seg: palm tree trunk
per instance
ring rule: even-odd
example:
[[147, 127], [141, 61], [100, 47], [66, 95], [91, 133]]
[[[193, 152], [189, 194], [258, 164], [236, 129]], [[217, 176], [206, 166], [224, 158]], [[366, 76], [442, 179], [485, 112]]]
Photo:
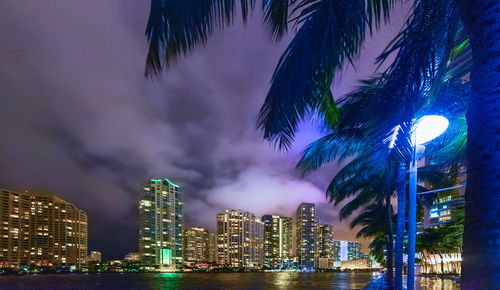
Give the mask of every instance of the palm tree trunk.
[[469, 34], [473, 57], [473, 64], [470, 78], [471, 84], [471, 97], [467, 113], [468, 132], [467, 149], [467, 185], [465, 197], [466, 201], [463, 242], [462, 289], [498, 289], [500, 282], [500, 229], [500, 164], [500, 25], [500, 0], [458, 0], [465, 28]]
[[386, 206], [388, 222], [388, 232], [387, 255], [386, 259], [387, 263], [387, 280], [389, 288], [390, 289], [394, 288], [393, 287], [393, 241], [392, 218], [392, 208], [390, 200], [391, 200], [391, 196], [389, 193], [386, 197]]
[[397, 181], [397, 196], [398, 200], [397, 221], [397, 228], [395, 246], [395, 289], [402, 289], [403, 263], [403, 254], [405, 231], [406, 219], [406, 215], [405, 211], [406, 207], [406, 166], [402, 166], [398, 168]]
[[441, 274], [444, 274], [444, 268], [443, 255], [440, 253], [438, 253], [438, 254], [440, 258], [440, 264], [441, 270]]

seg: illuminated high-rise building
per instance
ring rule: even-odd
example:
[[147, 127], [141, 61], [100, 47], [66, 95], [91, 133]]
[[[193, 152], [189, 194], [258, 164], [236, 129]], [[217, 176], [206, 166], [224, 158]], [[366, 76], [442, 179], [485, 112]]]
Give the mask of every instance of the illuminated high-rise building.
[[264, 262], [266, 267], [271, 268], [279, 268], [283, 265], [287, 265], [293, 258], [292, 247], [292, 218], [273, 215], [265, 215], [261, 218], [264, 225]]
[[163, 267], [174, 268], [178, 268], [182, 266], [182, 234], [183, 212], [183, 196], [179, 189], [179, 186], [166, 179], [150, 179], [143, 187], [139, 203], [139, 251], [142, 263], [149, 265], [159, 265]]
[[334, 244], [334, 249], [333, 253], [334, 257], [334, 262], [339, 262], [343, 261], [359, 259], [361, 256], [361, 245], [359, 242], [334, 240], [333, 246]]
[[210, 246], [209, 257], [209, 261], [216, 263], [217, 261], [217, 251], [218, 246], [217, 241], [217, 234], [213, 233], [211, 233], [210, 236]]
[[0, 190], [0, 267], [19, 268], [30, 265], [55, 267], [64, 266], [75, 266], [79, 268], [87, 257], [88, 232], [87, 217], [86, 213], [54, 194], [46, 193], [25, 192], [21, 193], [7, 190]]
[[315, 205], [312, 203], [301, 203], [297, 209], [296, 214], [296, 254], [300, 267], [314, 267], [314, 228], [316, 224], [317, 219], [315, 213]]
[[315, 263], [315, 267], [322, 268], [333, 268], [334, 256], [334, 226], [326, 224], [317, 224], [314, 228], [315, 245], [314, 258]]
[[213, 263], [215, 257], [214, 253], [215, 249], [215, 234], [211, 233], [207, 230], [203, 228], [192, 227], [183, 229], [183, 256], [184, 264], [190, 266], [194, 266], [200, 263]]
[[259, 268], [264, 265], [263, 256], [264, 232], [264, 223], [259, 219], [255, 217], [253, 213], [235, 210], [228, 210], [217, 214], [217, 264], [235, 268], [240, 268], [244, 267], [253, 268]]

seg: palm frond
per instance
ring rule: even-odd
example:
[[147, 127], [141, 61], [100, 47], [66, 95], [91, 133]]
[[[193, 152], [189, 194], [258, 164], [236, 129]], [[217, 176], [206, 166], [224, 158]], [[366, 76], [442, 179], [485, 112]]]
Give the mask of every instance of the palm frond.
[[362, 129], [347, 129], [342, 131], [338, 131], [327, 135], [312, 143], [305, 149], [299, 162], [296, 167], [304, 174], [308, 172], [316, 170], [325, 163], [330, 162], [337, 159], [341, 160], [347, 157], [352, 156], [364, 149], [362, 146], [362, 141], [365, 136]]
[[349, 197], [357, 193], [357, 191], [361, 189], [371, 177], [370, 175], [371, 173], [367, 167], [367, 165], [362, 157], [357, 157], [352, 161], [342, 168], [335, 176], [330, 183], [327, 188], [326, 194], [330, 201], [336, 205], [344, 200]]
[[339, 220], [345, 219], [346, 218], [351, 215], [355, 211], [369, 203], [373, 200], [375, 195], [374, 195], [373, 191], [368, 188], [366, 188], [360, 192], [359, 193], [356, 197], [343, 206], [339, 212]]
[[292, 5], [297, 1], [295, 0], [263, 0], [264, 10], [264, 22], [268, 28], [271, 37], [277, 41], [277, 40], [281, 39], [288, 29], [288, 22], [289, 10]]
[[417, 176], [419, 182], [423, 182], [435, 187], [443, 186], [450, 183], [450, 177], [447, 173], [443, 172], [443, 167], [440, 165], [429, 165], [424, 167], [419, 168]]
[[[387, 232], [388, 226], [388, 221], [387, 210], [383, 209], [387, 206], [381, 201], [367, 205], [364, 209], [358, 216], [354, 218], [350, 224], [350, 227], [353, 228], [357, 226], [363, 226], [357, 233], [357, 237], [365, 237], [372, 236], [380, 232]], [[391, 217], [393, 212], [391, 207]]]
[[426, 103], [435, 81], [440, 81], [443, 70], [438, 69], [447, 62], [453, 46], [449, 45], [455, 37], [454, 31], [449, 31], [449, 26], [455, 26], [457, 21], [455, 5], [453, 1], [431, 0], [416, 1], [412, 9], [412, 15], [407, 21], [405, 27], [378, 58], [379, 63], [385, 61], [391, 54], [396, 53], [396, 57], [384, 74], [387, 85], [386, 95], [399, 96], [403, 101], [403, 109], [411, 116], [415, 116], [419, 107]]
[[[173, 61], [181, 55], [186, 55], [199, 45], [204, 45], [214, 28], [227, 26], [233, 23], [237, 9], [236, 0], [206, 0], [202, 1], [196, 0], [151, 0], [151, 9], [146, 29], [146, 34], [149, 46], [146, 63], [146, 69], [145, 73], [147, 76], [158, 75], [163, 69], [168, 67]], [[241, 13], [245, 22], [250, 9], [254, 6], [255, 0], [240, 0]]]
[[389, 22], [390, 16], [390, 11], [393, 7], [398, 1], [394, 0], [366, 0], [366, 6], [367, 4], [366, 10], [368, 18], [368, 24], [371, 30], [373, 25], [378, 29], [380, 25], [382, 17], [385, 23]]
[[[305, 150], [297, 167], [304, 174], [317, 169], [325, 163], [335, 160], [342, 160], [360, 153], [368, 156], [384, 152], [379, 157], [383, 160], [389, 158], [395, 166], [402, 163], [409, 158], [411, 151], [410, 141], [408, 135], [410, 125], [398, 109], [397, 105], [391, 106], [390, 102], [382, 95], [384, 88], [380, 87], [377, 79], [371, 79], [363, 82], [360, 88], [339, 100], [341, 117], [333, 128], [331, 133], [312, 143]], [[397, 140], [394, 140], [393, 149], [389, 152], [390, 143], [396, 132], [393, 131], [398, 127]], [[388, 158], [386, 153], [391, 154]]]
[[387, 242], [385, 237], [385, 233], [383, 232], [379, 232], [381, 233], [375, 233], [374, 238], [369, 245], [370, 251], [370, 255], [378, 262], [382, 264], [385, 262], [386, 255], [384, 251]]
[[445, 133], [426, 146], [429, 150], [426, 150], [426, 158], [431, 159], [446, 166], [455, 163], [464, 163], [466, 158], [465, 154], [467, 135], [467, 130], [466, 111], [470, 93], [470, 84], [467, 80], [466, 82], [457, 77], [446, 81], [430, 112], [432, 114], [436, 114], [444, 116], [449, 120], [449, 126]]
[[323, 122], [323, 129], [327, 130], [335, 127], [335, 126], [339, 121], [341, 114], [340, 110], [337, 105], [332, 94], [331, 90], [327, 90], [326, 93], [330, 97], [326, 97], [322, 100], [314, 114], [320, 117]]
[[319, 0], [315, 1], [304, 1], [296, 6], [307, 2], [308, 6], [303, 7], [296, 21], [302, 25], [282, 56], [273, 75], [270, 89], [258, 116], [258, 127], [264, 129], [264, 138], [273, 141], [281, 150], [290, 148], [299, 123], [310, 113], [315, 111], [331, 99], [330, 87], [335, 71], [343, 66], [344, 62], [354, 56], [359, 52], [364, 36], [365, 23], [364, 6], [364, 0], [344, 0], [338, 1]]

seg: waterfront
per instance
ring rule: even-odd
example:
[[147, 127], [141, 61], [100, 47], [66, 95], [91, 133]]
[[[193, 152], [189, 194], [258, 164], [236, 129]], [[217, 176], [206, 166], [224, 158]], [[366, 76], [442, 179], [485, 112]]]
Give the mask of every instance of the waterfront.
[[[15, 276], [0, 277], [0, 289], [361, 289], [368, 284], [375, 274], [367, 273], [308, 273], [277, 272], [273, 273], [153, 273], [119, 274], [110, 273], [102, 274], [67, 274]], [[455, 285], [450, 280], [425, 277], [417, 280], [426, 286], [419, 289], [441, 289], [445, 290], [460, 289]]]

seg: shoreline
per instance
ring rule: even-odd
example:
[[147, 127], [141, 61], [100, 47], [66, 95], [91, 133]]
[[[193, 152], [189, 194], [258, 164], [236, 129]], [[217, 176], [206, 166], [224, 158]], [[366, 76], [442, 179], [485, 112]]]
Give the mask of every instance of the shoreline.
[[357, 271], [343, 271], [339, 270], [337, 271], [176, 271], [166, 272], [152, 271], [130, 272], [107, 271], [101, 272], [45, 272], [23, 273], [18, 273], [0, 274], [0, 277], [9, 277], [34, 276], [57, 275], [92, 275], [115, 274], [179, 274], [231, 274], [254, 273], [290, 273], [311, 274], [315, 274], [342, 273], [371, 273], [378, 272], [377, 270]]

